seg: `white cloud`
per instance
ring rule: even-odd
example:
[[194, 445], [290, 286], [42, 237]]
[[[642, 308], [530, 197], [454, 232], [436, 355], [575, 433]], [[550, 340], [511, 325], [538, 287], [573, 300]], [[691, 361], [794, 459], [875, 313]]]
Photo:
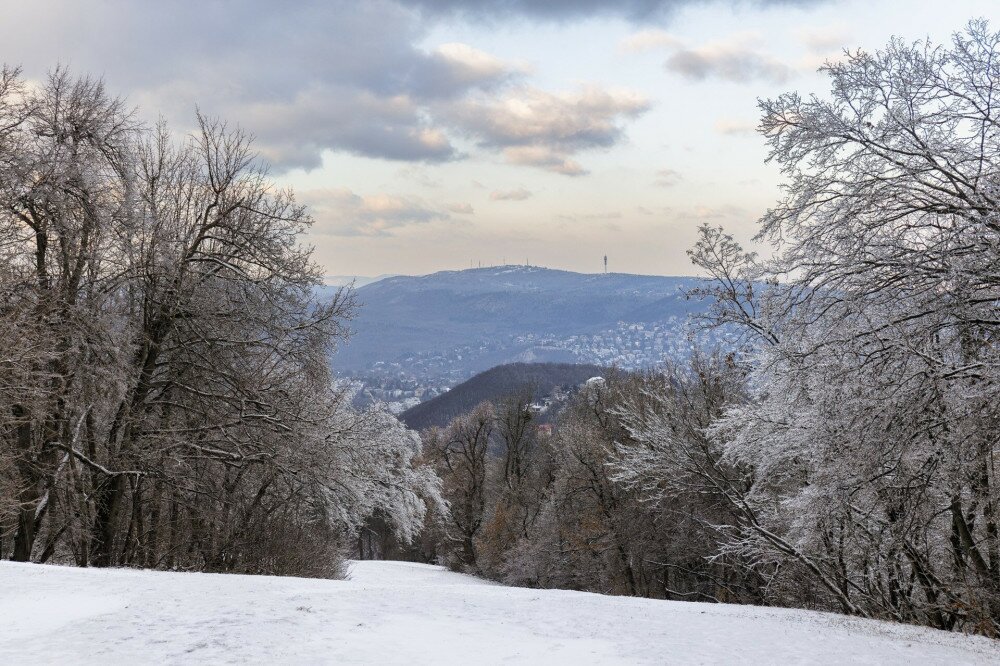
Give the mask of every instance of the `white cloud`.
[[632, 34], [621, 41], [619, 45], [619, 49], [626, 52], [640, 53], [668, 48], [676, 48], [681, 46], [681, 42], [675, 37], [665, 31], [658, 29], [645, 29]]
[[760, 37], [752, 34], [737, 34], [726, 39], [707, 43], [699, 46], [690, 46], [665, 31], [657, 29], [648, 29], [634, 33], [622, 41], [619, 46], [620, 50], [631, 52], [666, 51], [669, 55], [663, 66], [668, 70], [693, 80], [702, 80], [714, 78], [736, 82], [759, 80], [783, 82], [793, 74], [792, 68], [760, 50]]
[[[635, 21], [652, 19], [658, 21], [669, 19], [674, 12], [685, 7], [702, 4], [702, 0], [508, 0], [500, 1], [494, 0], [402, 0], [406, 4], [416, 6], [433, 13], [456, 14], [464, 18], [481, 19], [492, 22], [513, 17], [532, 17], [559, 21], [596, 16], [616, 16]], [[823, 0], [755, 0], [755, 4], [764, 5], [807, 6]], [[735, 5], [741, 4], [738, 0], [727, 4]]]
[[777, 83], [783, 83], [793, 76], [793, 69], [784, 63], [757, 49], [755, 37], [737, 36], [727, 41], [712, 42], [698, 47], [676, 49], [668, 58], [664, 65], [666, 69], [692, 80], [703, 80], [714, 78], [739, 83], [761, 80]]
[[844, 48], [850, 46], [851, 37], [845, 25], [840, 24], [820, 27], [800, 28], [795, 31], [796, 37], [808, 51], [816, 55], [827, 55], [839, 53]]
[[622, 120], [639, 117], [650, 107], [645, 97], [633, 91], [606, 89], [591, 85], [572, 92], [553, 93], [527, 86], [516, 87], [498, 96], [465, 100], [451, 107], [445, 115], [449, 121], [477, 140], [481, 146], [501, 149], [509, 163], [529, 165], [568, 175], [580, 175], [586, 172], [571, 156], [586, 149], [613, 146], [623, 138]]
[[300, 192], [299, 196], [309, 207], [311, 213], [316, 220], [315, 229], [318, 233], [341, 236], [351, 236], [364, 235], [369, 236], [390, 235], [393, 231], [409, 226], [450, 219], [449, 209], [436, 206], [416, 197], [383, 193], [360, 195], [347, 188], [322, 188]]
[[450, 68], [452, 76], [457, 84], [464, 86], [482, 86], [511, 79], [521, 74], [530, 73], [530, 67], [522, 63], [508, 63], [490, 54], [463, 43], [445, 43], [433, 50], [433, 56]]
[[503, 149], [503, 154], [507, 161], [512, 164], [535, 166], [546, 170], [565, 175], [574, 176], [584, 175], [588, 173], [579, 163], [567, 157], [552, 147], [543, 145], [535, 145], [531, 146], [512, 146]]
[[531, 197], [533, 193], [523, 188], [505, 191], [493, 191], [490, 196], [490, 199], [496, 201], [522, 201]]

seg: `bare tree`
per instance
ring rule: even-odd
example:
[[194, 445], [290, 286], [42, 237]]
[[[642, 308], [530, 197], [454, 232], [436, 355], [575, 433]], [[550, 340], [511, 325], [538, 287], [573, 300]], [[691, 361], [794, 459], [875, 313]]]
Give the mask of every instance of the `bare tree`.
[[462, 565], [475, 568], [477, 561], [477, 551], [476, 540], [486, 516], [487, 458], [495, 425], [494, 408], [488, 403], [483, 403], [468, 414], [457, 417], [444, 429], [432, 429], [427, 438], [427, 446], [430, 454], [439, 467], [439, 474], [443, 480], [443, 495], [449, 506], [449, 538], [458, 546], [458, 556]]
[[121, 101], [107, 95], [102, 82], [56, 70], [39, 90], [20, 86], [17, 71], [5, 69], [0, 79], [0, 343], [0, 433], [0, 554], [20, 560], [70, 559], [81, 565], [123, 565], [336, 575], [341, 544], [374, 511], [391, 511], [400, 534], [409, 539], [422, 519], [425, 499], [436, 501], [435, 478], [410, 466], [420, 447], [396, 420], [381, 413], [358, 414], [330, 375], [329, 358], [354, 308], [350, 289], [322, 302], [314, 296], [322, 273], [300, 239], [312, 220], [290, 191], [278, 188], [254, 153], [248, 134], [199, 115], [195, 134], [175, 139], [162, 123], [151, 129], [138, 125]]
[[[718, 280], [716, 323], [735, 323], [759, 334], [751, 355], [756, 400], [727, 414], [712, 430], [725, 444], [726, 458], [752, 469], [756, 481], [744, 499], [758, 517], [744, 534], [740, 552], [798, 559], [844, 611], [995, 634], [1000, 620], [1000, 535], [997, 528], [996, 435], [998, 397], [998, 252], [996, 183], [1000, 159], [993, 94], [1000, 37], [983, 21], [974, 21], [946, 47], [895, 40], [876, 53], [855, 52], [824, 68], [833, 83], [829, 100], [790, 93], [762, 103], [762, 130], [787, 180], [787, 195], [764, 217], [759, 240], [771, 240], [779, 252], [772, 261], [758, 263], [723, 233], [706, 228], [692, 258]], [[772, 284], [754, 294], [754, 280]]]

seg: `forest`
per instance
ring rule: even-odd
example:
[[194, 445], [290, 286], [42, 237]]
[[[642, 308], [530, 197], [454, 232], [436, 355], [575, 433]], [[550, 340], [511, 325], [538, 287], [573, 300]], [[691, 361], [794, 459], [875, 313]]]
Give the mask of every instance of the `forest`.
[[735, 348], [693, 348], [689, 357], [646, 372], [609, 372], [584, 384], [550, 427], [541, 428], [528, 393], [516, 391], [417, 434], [379, 407], [358, 411], [332, 374], [329, 354], [344, 341], [355, 305], [349, 288], [324, 301], [314, 297], [322, 276], [302, 238], [312, 219], [291, 192], [276, 186], [245, 132], [199, 114], [192, 135], [176, 136], [162, 123], [149, 127], [97, 80], [56, 69], [42, 86], [29, 86], [16, 69], [3, 69], [0, 87], [0, 557], [20, 561], [336, 577], [344, 557], [410, 559], [437, 563], [513, 585], [670, 599], [810, 608], [997, 637], [1000, 633], [1000, 130], [995, 87], [1000, 77], [1000, 33], [976, 20], [945, 45], [895, 40], [876, 52], [855, 51], [824, 67], [831, 91], [823, 97], [791, 93], [760, 101], [760, 132], [785, 180], [782, 198], [761, 218], [757, 241], [767, 252], [750, 253], [722, 228], [704, 225], [689, 258], [708, 280], [689, 294], [710, 304], [692, 326], [737, 332]]
[[536, 427], [522, 397], [486, 404], [425, 435], [425, 454], [441, 478], [449, 513], [424, 535], [423, 553], [510, 584], [676, 599], [803, 607], [994, 636], [1000, 634], [1000, 550], [998, 469], [1000, 421], [1000, 154], [996, 89], [1000, 34], [975, 21], [948, 46], [894, 41], [878, 53], [852, 52], [842, 63], [826, 65], [832, 94], [826, 99], [789, 94], [761, 101], [760, 131], [785, 179], [785, 196], [762, 218], [757, 239], [770, 249], [766, 258], [749, 252], [721, 228], [704, 225], [690, 260], [712, 279], [691, 294], [712, 304], [696, 326], [728, 328], [741, 336], [736, 349], [696, 349], [689, 360], [646, 373], [614, 373], [585, 385], [549, 435]]
[[408, 537], [426, 509], [418, 493], [434, 497], [436, 480], [411, 466], [417, 438], [392, 417], [375, 409], [358, 412], [333, 379], [327, 358], [342, 338], [355, 305], [348, 289], [323, 302], [313, 297], [321, 275], [301, 237], [312, 219], [291, 193], [275, 186], [244, 132], [199, 114], [195, 134], [176, 138], [163, 123], [150, 128], [97, 80], [56, 69], [42, 86], [28, 86], [15, 68], [0, 73], [0, 423], [0, 556], [17, 561], [324, 576], [338, 575], [345, 535], [375, 512], [390, 516], [399, 535]]

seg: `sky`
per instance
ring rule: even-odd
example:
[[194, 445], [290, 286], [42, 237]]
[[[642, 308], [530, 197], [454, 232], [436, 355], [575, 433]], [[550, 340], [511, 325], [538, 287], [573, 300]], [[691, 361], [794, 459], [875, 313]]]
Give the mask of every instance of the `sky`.
[[790, 91], [824, 95], [829, 85], [818, 67], [851, 49], [878, 50], [893, 36], [944, 42], [971, 19], [997, 14], [995, 1], [717, 0], [371, 0], [311, 2], [180, 0], [169, 2], [1, 0], [0, 60], [21, 67], [28, 79], [40, 79], [56, 65], [104, 78], [109, 90], [128, 99], [149, 122], [163, 116], [178, 133], [191, 131], [196, 109], [248, 130], [277, 183], [293, 188], [315, 220], [306, 240], [332, 283], [340, 276], [425, 273], [507, 263], [599, 273], [607, 254], [609, 271], [673, 275], [695, 274], [686, 255], [702, 222], [721, 225], [752, 249], [757, 219], [779, 199], [781, 179], [755, 129], [758, 100]]

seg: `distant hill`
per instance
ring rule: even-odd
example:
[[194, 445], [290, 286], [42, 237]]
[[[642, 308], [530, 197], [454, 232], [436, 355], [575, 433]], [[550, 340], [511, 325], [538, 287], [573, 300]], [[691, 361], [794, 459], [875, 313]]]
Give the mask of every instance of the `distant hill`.
[[534, 399], [541, 399], [560, 387], [576, 387], [592, 377], [605, 374], [606, 369], [596, 365], [556, 363], [514, 363], [495, 367], [478, 374], [447, 392], [407, 410], [399, 416], [408, 427], [419, 430], [433, 426], [444, 426], [454, 417], [466, 412], [485, 401], [494, 401], [517, 391], [528, 389], [532, 390]]
[[617, 341], [589, 343], [594, 349], [605, 348], [606, 355], [574, 347], [571, 337], [612, 332], [621, 323], [667, 323], [668, 327], [679, 329], [690, 312], [703, 308], [702, 303], [685, 299], [685, 291], [701, 282], [696, 278], [621, 274], [585, 274], [527, 266], [503, 267], [449, 271], [419, 277], [407, 276], [386, 277], [355, 290], [361, 309], [350, 327], [356, 332], [349, 343], [342, 346], [334, 360], [335, 370], [346, 373], [368, 372], [380, 363], [425, 377], [451, 377], [446, 386], [495, 365], [517, 361], [617, 363]]
[[329, 287], [335, 287], [351, 285], [357, 288], [367, 285], [388, 277], [394, 276], [390, 274], [384, 274], [375, 277], [363, 276], [358, 276], [326, 275], [323, 282]]

